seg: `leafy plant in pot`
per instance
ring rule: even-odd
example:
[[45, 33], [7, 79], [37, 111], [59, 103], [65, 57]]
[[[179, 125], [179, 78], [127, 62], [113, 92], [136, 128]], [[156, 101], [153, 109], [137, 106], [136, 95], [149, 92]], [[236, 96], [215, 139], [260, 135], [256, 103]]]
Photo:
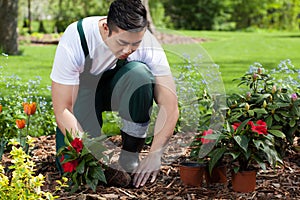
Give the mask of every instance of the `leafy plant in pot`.
[[221, 148], [216, 150], [216, 147], [220, 147], [221, 143], [218, 143], [218, 141], [219, 135], [213, 134], [216, 132], [211, 129], [207, 129], [209, 130], [205, 130], [200, 134], [195, 136], [195, 138], [191, 145], [191, 151], [190, 156], [199, 163], [200, 163], [205, 166], [205, 179], [207, 184], [216, 183], [223, 183], [227, 182], [227, 179], [226, 174], [227, 168], [222, 158], [223, 158], [223, 154], [225, 150], [225, 148]]
[[[282, 161], [278, 153], [275, 148], [274, 141], [274, 136], [268, 133], [267, 126], [265, 122], [261, 120], [254, 121], [250, 118], [242, 122], [237, 122], [232, 125], [226, 122], [227, 127], [226, 131], [222, 132], [223, 136], [227, 140], [228, 144], [225, 153], [231, 155], [232, 159], [233, 170], [232, 175], [232, 183], [234, 191], [245, 192], [250, 192], [255, 190], [256, 182], [256, 165], [260, 166], [265, 171], [268, 165], [274, 168], [278, 164], [282, 164]], [[253, 178], [245, 178], [244, 176], [248, 175], [251, 174]], [[242, 182], [236, 183], [237, 179], [238, 181], [240, 175]], [[248, 186], [250, 183], [249, 188], [243, 188], [244, 186]]]

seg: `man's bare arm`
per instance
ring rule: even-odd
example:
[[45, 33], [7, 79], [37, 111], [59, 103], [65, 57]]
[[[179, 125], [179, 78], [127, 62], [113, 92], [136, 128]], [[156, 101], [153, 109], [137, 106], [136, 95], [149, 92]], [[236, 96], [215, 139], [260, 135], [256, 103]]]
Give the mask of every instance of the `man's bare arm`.
[[65, 134], [65, 130], [67, 130], [72, 133], [73, 137], [75, 134], [83, 131], [80, 125], [75, 117], [73, 113], [73, 107], [75, 103], [77, 97], [79, 86], [77, 85], [65, 85], [57, 83], [53, 81], [52, 82], [52, 99], [54, 112], [56, 119], [57, 125], [64, 135]]

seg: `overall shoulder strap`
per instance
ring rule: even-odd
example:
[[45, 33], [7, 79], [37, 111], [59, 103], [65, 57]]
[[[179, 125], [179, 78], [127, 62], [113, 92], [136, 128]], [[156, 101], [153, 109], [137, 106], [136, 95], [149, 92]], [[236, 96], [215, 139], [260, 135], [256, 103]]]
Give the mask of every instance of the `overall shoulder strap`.
[[82, 20], [84, 19], [80, 19], [77, 24], [77, 29], [80, 37], [82, 49], [83, 49], [85, 56], [86, 58], [89, 54], [89, 52], [85, 36], [82, 25]]

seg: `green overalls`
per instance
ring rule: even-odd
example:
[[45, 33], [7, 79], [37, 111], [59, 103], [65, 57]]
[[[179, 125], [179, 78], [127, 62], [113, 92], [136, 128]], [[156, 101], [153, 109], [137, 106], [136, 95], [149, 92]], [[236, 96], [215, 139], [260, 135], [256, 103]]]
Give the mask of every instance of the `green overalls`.
[[[89, 57], [89, 52], [82, 26], [82, 19], [77, 22], [77, 27], [81, 42], [82, 48], [86, 57], [84, 70], [80, 75], [80, 84], [76, 102], [73, 109], [75, 117], [79, 122], [85, 132], [87, 132], [92, 137], [100, 136], [101, 132], [102, 120], [102, 111], [118, 111], [120, 116], [123, 121], [123, 126], [121, 129], [122, 137], [127, 133], [132, 136], [131, 131], [134, 135], [139, 134], [138, 128], [148, 126], [150, 119], [151, 110], [153, 103], [153, 98], [154, 78], [152, 74], [144, 63], [134, 61], [128, 62], [125, 60], [118, 60], [116, 67], [103, 73], [98, 75], [94, 75], [90, 73], [93, 60]], [[56, 152], [65, 145], [64, 140], [64, 136], [58, 127], [56, 130]], [[132, 137], [139, 141], [139, 138], [144, 139], [146, 129], [142, 128], [141, 137]], [[58, 158], [56, 158], [56, 163], [58, 168], [61, 173], [63, 172], [61, 165]], [[123, 146], [140, 146], [141, 145], [130, 144], [126, 145], [123, 140]], [[131, 147], [129, 151], [136, 152], [140, 150]]]

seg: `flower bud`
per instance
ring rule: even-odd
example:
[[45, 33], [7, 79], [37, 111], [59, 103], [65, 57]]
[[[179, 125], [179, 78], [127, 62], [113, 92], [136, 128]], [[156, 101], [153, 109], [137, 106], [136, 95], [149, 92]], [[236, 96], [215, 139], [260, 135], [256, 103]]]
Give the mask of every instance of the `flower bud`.
[[254, 73], [252, 77], [254, 82], [255, 80], [256, 82], [258, 75], [258, 74]]
[[262, 74], [262, 68], [258, 68], [257, 71], [258, 74]]
[[264, 99], [263, 106], [263, 108], [266, 108], [267, 107], [267, 103]]
[[245, 109], [247, 112], [250, 108], [250, 106], [247, 102], [245, 105]]
[[275, 113], [275, 110], [274, 109], [271, 111], [272, 115], [276, 114]]
[[271, 103], [273, 100], [273, 96], [271, 95], [269, 97]]
[[298, 97], [296, 93], [293, 93], [291, 96], [291, 98], [293, 102], [296, 101]]
[[278, 90], [279, 93], [281, 93], [282, 89], [282, 87], [279, 87]]
[[247, 92], [246, 95], [246, 100], [250, 100], [251, 96], [251, 92]]
[[272, 94], [274, 94], [275, 93], [277, 89], [276, 90], [276, 85], [273, 85], [272, 90]]

